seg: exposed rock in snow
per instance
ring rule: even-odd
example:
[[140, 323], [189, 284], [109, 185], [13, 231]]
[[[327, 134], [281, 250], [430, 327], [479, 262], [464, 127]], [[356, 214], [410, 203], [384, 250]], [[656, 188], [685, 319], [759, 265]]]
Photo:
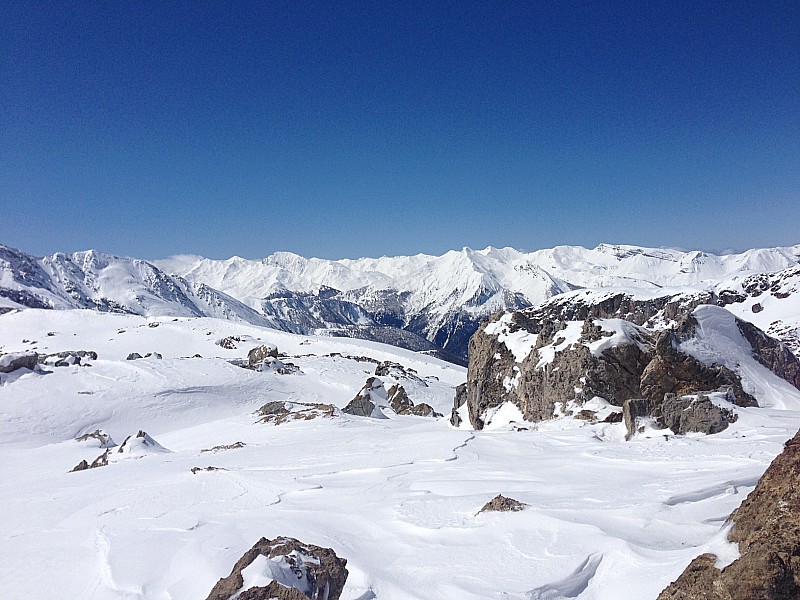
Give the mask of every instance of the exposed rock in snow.
[[[660, 409], [661, 415], [661, 422], [675, 434], [683, 434], [691, 432], [697, 432], [707, 434], [715, 434], [727, 428], [729, 424], [736, 421], [737, 417], [733, 411], [713, 403], [707, 394], [701, 394], [676, 397], [675, 393], [666, 395]], [[729, 400], [735, 400], [732, 396]]]
[[217, 581], [206, 600], [339, 600], [348, 576], [346, 559], [339, 558], [333, 550], [301, 542], [292, 538], [280, 537], [273, 540], [262, 538], [236, 562], [230, 575]]
[[345, 413], [357, 416], [369, 417], [383, 419], [387, 418], [385, 414], [381, 411], [379, 404], [387, 404], [387, 393], [382, 380], [376, 377], [369, 377], [362, 388], [355, 397], [341, 411]]
[[479, 512], [514, 512], [524, 510], [526, 504], [514, 499], [499, 494], [484, 505]]
[[0, 373], [9, 373], [23, 368], [31, 370], [35, 369], [38, 362], [38, 354], [34, 352], [19, 352], [15, 353], [0, 354]]
[[99, 428], [93, 431], [79, 436], [74, 439], [80, 443], [82, 443], [88, 446], [96, 447], [105, 449], [115, 447], [116, 444], [108, 433]]
[[238, 449], [247, 445], [243, 442], [239, 441], [229, 444], [217, 445], [210, 448], [201, 449], [201, 453], [211, 452], [214, 453], [222, 451], [234, 449]]
[[404, 379], [413, 381], [427, 387], [427, 383], [422, 379], [414, 369], [407, 368], [395, 362], [389, 361], [383, 361], [377, 365], [374, 374], [380, 377], [391, 377], [398, 380]]
[[771, 464], [754, 489], [730, 517], [733, 524], [727, 539], [738, 544], [740, 556], [722, 569], [716, 567], [717, 557], [713, 554], [703, 554], [693, 560], [677, 580], [672, 583], [658, 596], [658, 600], [680, 600], [693, 598], [713, 600], [749, 600], [753, 599], [784, 600], [800, 598], [800, 493], [800, 431], [785, 446], [784, 451]]
[[136, 352], [128, 353], [127, 360], [137, 360], [143, 358], [140, 354]]
[[332, 418], [339, 416], [339, 409], [330, 404], [292, 402], [286, 401], [274, 401], [266, 404], [259, 409], [256, 413], [259, 417], [259, 422], [268, 423], [272, 423], [276, 425], [295, 420], [309, 420], [321, 417]]
[[278, 351], [277, 346], [270, 344], [262, 344], [250, 350], [248, 354], [248, 366], [251, 368], [257, 368], [269, 358], [278, 358]]
[[238, 336], [228, 336], [219, 341], [219, 346], [225, 349], [234, 350], [237, 348], [236, 343], [241, 342], [241, 338]]
[[140, 430], [135, 436], [128, 436], [119, 447], [115, 450], [115, 454], [119, 454], [128, 457], [138, 458], [150, 454], [165, 453], [170, 451], [164, 447], [144, 431]]
[[[758, 405], [755, 394], [765, 391], [754, 383], [755, 371], [764, 367], [795, 386], [800, 376], [800, 361], [780, 342], [771, 338], [752, 324], [744, 322], [722, 308], [690, 302], [686, 304], [668, 304], [673, 312], [685, 307], [695, 307], [690, 314], [671, 313], [672, 319], [660, 329], [649, 329], [620, 318], [588, 318], [584, 321], [550, 321], [552, 312], [547, 306], [497, 316], [482, 327], [470, 342], [470, 362], [466, 389], [457, 394], [450, 422], [458, 428], [467, 414], [472, 427], [482, 429], [500, 406], [509, 401], [517, 406], [526, 420], [537, 421], [549, 419], [555, 414], [581, 414], [581, 406], [596, 396], [619, 408], [632, 399], [640, 403], [630, 404], [626, 421], [629, 437], [638, 431], [637, 418], [661, 418], [660, 408], [667, 394], [678, 396], [711, 392], [730, 393], [735, 404], [742, 407]], [[682, 431], [719, 430], [723, 421], [703, 424], [696, 420], [692, 424], [679, 427]], [[620, 302], [635, 315], [649, 314], [647, 310], [637, 311], [637, 303]], [[596, 312], [592, 305], [581, 303], [582, 312]], [[557, 303], [558, 311], [563, 312], [567, 306], [560, 299]], [[708, 408], [720, 419], [725, 420], [716, 408]], [[586, 413], [581, 418], [595, 422], [592, 415]], [[518, 346], [523, 338], [527, 340], [525, 348]]]

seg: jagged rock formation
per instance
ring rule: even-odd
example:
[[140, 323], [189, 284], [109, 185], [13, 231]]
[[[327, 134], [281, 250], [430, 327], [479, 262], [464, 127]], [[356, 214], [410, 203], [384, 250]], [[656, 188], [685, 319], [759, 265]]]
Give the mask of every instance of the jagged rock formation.
[[[641, 403], [628, 405], [626, 420], [630, 435], [637, 430], [636, 419], [645, 415], [659, 417], [665, 397], [676, 398], [694, 394], [721, 391], [738, 406], [757, 406], [756, 399], [744, 390], [739, 376], [724, 364], [708, 364], [690, 353], [700, 334], [695, 316], [679, 312], [705, 304], [697, 299], [666, 302], [651, 299], [640, 304], [623, 295], [614, 295], [595, 305], [587, 303], [570, 304], [562, 298], [538, 308], [495, 316], [483, 325], [470, 342], [470, 362], [466, 387], [457, 390], [451, 422], [458, 427], [466, 417], [477, 430], [485, 427], [484, 418], [505, 402], [511, 402], [519, 408], [526, 420], [536, 421], [551, 418], [557, 406], [563, 411], [569, 403], [580, 405], [597, 396], [616, 406], [623, 406], [629, 401], [642, 399]], [[743, 340], [751, 345], [753, 358], [797, 387], [800, 361], [783, 345], [755, 327], [723, 311], [736, 324]], [[684, 422], [670, 421], [682, 431], [717, 431], [733, 417], [694, 401], [695, 417]], [[670, 316], [671, 326], [662, 330], [646, 328], [626, 319], [593, 317], [615, 313], [642, 323], [664, 322]], [[587, 316], [584, 322], [553, 320], [554, 316]]]
[[[339, 558], [332, 549], [306, 544], [292, 538], [280, 537], [273, 540], [262, 538], [236, 562], [230, 575], [217, 581], [206, 600], [228, 600], [234, 596], [240, 600], [339, 600], [347, 578], [346, 559]], [[246, 575], [261, 576], [272, 580], [268, 585], [243, 589]]]
[[258, 422], [265, 423], [271, 423], [276, 425], [295, 420], [310, 420], [321, 417], [332, 418], [339, 416], [339, 412], [337, 408], [331, 404], [309, 403], [304, 403], [284, 401], [275, 401], [265, 404], [255, 413], [260, 417]]
[[0, 355], [0, 373], [10, 373], [19, 369], [24, 368], [34, 370], [39, 360], [38, 354], [34, 352], [19, 352]]
[[785, 446], [784, 450], [772, 463], [740, 507], [731, 514], [730, 519], [733, 523], [727, 539], [739, 545], [740, 557], [721, 570], [715, 566], [716, 557], [712, 554], [704, 554], [693, 560], [680, 577], [659, 595], [658, 600], [685, 600], [692, 599], [725, 600], [792, 600], [800, 598], [800, 431]]

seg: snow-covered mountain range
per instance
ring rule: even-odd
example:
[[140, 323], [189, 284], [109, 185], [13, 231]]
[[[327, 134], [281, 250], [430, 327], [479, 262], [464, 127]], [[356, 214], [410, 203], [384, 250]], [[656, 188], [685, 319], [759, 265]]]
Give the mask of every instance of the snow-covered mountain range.
[[442, 351], [453, 360], [466, 359], [468, 341], [482, 319], [495, 312], [534, 306], [557, 295], [583, 290], [625, 292], [639, 299], [707, 292], [710, 302], [736, 305], [731, 309], [798, 349], [800, 258], [800, 245], [755, 250], [725, 255], [602, 244], [592, 250], [577, 246], [563, 246], [527, 253], [509, 248], [451, 251], [441, 256], [424, 255], [343, 260], [309, 259], [283, 251], [258, 261], [235, 257], [220, 261], [187, 255], [147, 262], [92, 251], [36, 257], [0, 244], [0, 310], [21, 305], [45, 308], [87, 308], [152, 316], [212, 316], [299, 333], [320, 333], [377, 340], [420, 351]]
[[[592, 250], [564, 247], [528, 254], [508, 249], [354, 261], [324, 261], [280, 254], [261, 261], [210, 261], [190, 256], [150, 263], [91, 251], [37, 258], [0, 246], [0, 504], [0, 581], [5, 597], [209, 600], [241, 598], [306, 597], [322, 550], [342, 559], [330, 600], [461, 600], [573, 598], [580, 600], [654, 599], [693, 561], [708, 557], [734, 581], [751, 554], [789, 556], [795, 537], [770, 534], [771, 554], [734, 541], [727, 519], [800, 425], [800, 363], [789, 350], [753, 325], [796, 345], [800, 310], [800, 246], [726, 256], [603, 246]], [[460, 323], [459, 336], [489, 312], [528, 307], [488, 317], [472, 338], [469, 369], [409, 349], [344, 337], [395, 336], [394, 343], [428, 345]], [[774, 497], [783, 523], [798, 516], [796, 495]], [[777, 478], [796, 491], [795, 469]], [[303, 548], [271, 555], [290, 540]]]

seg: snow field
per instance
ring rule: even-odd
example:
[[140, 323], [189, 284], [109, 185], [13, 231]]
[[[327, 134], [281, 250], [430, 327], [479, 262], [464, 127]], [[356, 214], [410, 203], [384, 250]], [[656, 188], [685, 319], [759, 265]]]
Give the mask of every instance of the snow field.
[[[800, 424], [800, 392], [781, 390], [783, 401], [761, 409], [738, 409], [740, 420], [718, 435], [657, 436], [625, 443], [623, 424], [589, 424], [566, 417], [536, 424], [513, 422], [518, 417], [507, 407], [497, 412], [494, 430], [477, 432], [449, 427], [447, 420], [393, 415], [381, 420], [346, 416], [273, 425], [255, 423], [254, 410], [269, 401], [327, 402], [344, 407], [374, 371], [375, 363], [325, 356], [333, 352], [397, 362], [416, 370], [428, 386], [400, 378], [414, 403], [425, 402], [448, 415], [456, 386], [466, 378], [465, 369], [404, 350], [358, 340], [299, 336], [212, 319], [161, 319], [155, 328], [144, 318], [75, 311], [26, 311], [0, 316], [0, 351], [96, 350], [99, 356], [89, 367], [46, 368], [51, 373], [4, 376], [0, 396], [0, 578], [5, 597], [176, 600], [204, 598], [218, 579], [229, 574], [234, 562], [261, 537], [289, 536], [332, 549], [348, 560], [349, 577], [343, 600], [580, 598], [584, 600], [653, 599], [698, 553], [722, 550], [730, 561], [736, 550], [724, 541], [724, 522]], [[67, 472], [83, 459], [92, 460], [103, 450], [72, 438], [100, 427], [119, 443], [142, 429], [170, 453], [151, 453], [80, 473]], [[250, 371], [227, 363], [261, 342], [274, 343], [304, 374], [290, 375]], [[522, 512], [477, 514], [484, 503], [500, 492], [530, 505]], [[216, 343], [228, 334], [244, 337], [236, 350], [221, 349]], [[133, 352], [162, 352], [164, 359], [123, 360]], [[775, 382], [756, 370], [752, 376], [765, 390]], [[203, 453], [205, 449], [244, 441], [242, 448]], [[211, 465], [219, 470], [190, 472]]]

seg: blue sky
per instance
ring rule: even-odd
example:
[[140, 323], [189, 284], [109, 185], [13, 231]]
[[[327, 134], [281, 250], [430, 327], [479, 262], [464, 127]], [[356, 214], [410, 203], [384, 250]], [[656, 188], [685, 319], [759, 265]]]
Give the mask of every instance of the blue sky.
[[130, 256], [157, 258], [179, 253], [260, 258], [278, 250], [330, 258], [443, 252], [458, 247], [512, 246], [529, 250], [561, 244], [595, 245], [602, 242], [719, 249], [800, 244], [800, 2], [697, 2], [350, 2], [3, 2], [0, 15], [0, 242], [37, 254], [92, 248]]

